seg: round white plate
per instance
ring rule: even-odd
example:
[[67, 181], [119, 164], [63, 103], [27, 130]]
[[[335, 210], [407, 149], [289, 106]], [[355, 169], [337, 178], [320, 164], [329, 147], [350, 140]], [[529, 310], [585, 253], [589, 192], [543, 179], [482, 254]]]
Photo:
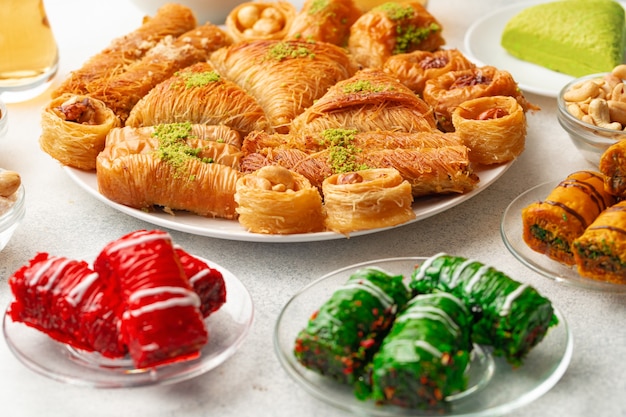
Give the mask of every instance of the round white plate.
[[226, 302], [215, 312], [204, 320], [209, 334], [209, 342], [203, 347], [199, 358], [154, 368], [136, 369], [129, 359], [108, 359], [94, 353], [79, 351], [52, 339], [42, 332], [18, 322], [14, 322], [5, 311], [3, 323], [3, 332], [8, 346], [13, 353], [25, 366], [38, 373], [55, 380], [70, 384], [100, 388], [115, 388], [170, 384], [190, 379], [210, 371], [223, 363], [235, 353], [248, 333], [253, 321], [254, 309], [252, 299], [246, 288], [232, 273], [211, 261], [204, 261], [222, 273], [226, 286]]
[[553, 260], [547, 256], [531, 249], [523, 240], [522, 209], [534, 202], [544, 200], [557, 185], [561, 181], [551, 181], [532, 188], [523, 193], [510, 203], [504, 212], [501, 224], [501, 234], [505, 245], [518, 260], [534, 271], [555, 281], [578, 287], [615, 293], [626, 293], [626, 285], [599, 281], [583, 277], [579, 275], [576, 268], [565, 265]]
[[[94, 197], [109, 206], [121, 212], [155, 225], [188, 233], [222, 239], [255, 242], [276, 242], [285, 243], [322, 241], [347, 238], [342, 234], [331, 232], [324, 232], [283, 235], [272, 235], [247, 232], [236, 220], [216, 219], [199, 216], [192, 213], [178, 211], [174, 216], [157, 209], [148, 212], [119, 204], [108, 199], [98, 192], [96, 173], [79, 170], [65, 166], [64, 170], [74, 182]], [[479, 176], [480, 181], [476, 189], [468, 193], [457, 195], [438, 196], [419, 198], [413, 203], [413, 210], [417, 217], [404, 225], [427, 218], [456, 206], [476, 195], [488, 187], [509, 169], [513, 162], [491, 167], [480, 167], [474, 171]], [[351, 237], [379, 232], [389, 228], [380, 228], [351, 233]]]
[[575, 78], [547, 69], [538, 65], [520, 60], [510, 55], [500, 44], [501, 36], [505, 26], [510, 19], [523, 10], [534, 5], [548, 2], [544, 0], [536, 0], [534, 1], [518, 3], [496, 10], [473, 23], [467, 31], [464, 42], [468, 58], [480, 65], [490, 65], [510, 72], [523, 91], [550, 97], [556, 97], [563, 86]]
[[[298, 384], [315, 397], [340, 409], [362, 416], [401, 416], [490, 417], [504, 414], [533, 401], [550, 390], [560, 379], [569, 365], [573, 350], [573, 338], [565, 319], [559, 311], [554, 309], [560, 323], [550, 329], [542, 341], [532, 349], [520, 367], [514, 368], [501, 357], [493, 357], [486, 348], [471, 360], [468, 390], [449, 397], [450, 409], [445, 411], [429, 411], [377, 405], [370, 401], [357, 400], [350, 386], [340, 384], [303, 367], [296, 359], [293, 353], [294, 345], [298, 333], [305, 327], [310, 316], [358, 269], [376, 265], [391, 274], [402, 274], [408, 283], [415, 267], [426, 259], [422, 257], [406, 257], [375, 260], [352, 265], [327, 274], [301, 289], [284, 307], [275, 326], [274, 344], [277, 357], [286, 371]], [[488, 356], [481, 359], [482, 353]]]

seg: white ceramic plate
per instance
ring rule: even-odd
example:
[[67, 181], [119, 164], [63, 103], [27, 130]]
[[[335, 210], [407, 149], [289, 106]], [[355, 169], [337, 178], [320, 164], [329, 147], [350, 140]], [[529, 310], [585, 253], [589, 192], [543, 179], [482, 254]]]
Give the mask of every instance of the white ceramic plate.
[[[285, 235], [270, 235], [247, 232], [236, 220], [215, 219], [204, 217], [182, 211], [172, 215], [157, 209], [151, 212], [136, 209], [113, 202], [98, 192], [96, 174], [69, 167], [64, 167], [65, 171], [74, 182], [98, 200], [121, 212], [158, 226], [193, 234], [223, 239], [256, 242], [276, 242], [287, 243], [321, 241], [346, 238], [343, 234], [331, 232], [325, 232]], [[460, 195], [437, 196], [420, 198], [414, 202], [413, 207], [416, 217], [412, 222], [422, 220], [449, 209], [460, 204], [476, 195], [488, 187], [509, 169], [513, 162], [492, 167], [481, 167], [474, 172], [479, 176], [480, 181], [476, 189], [468, 193]], [[351, 233], [350, 236], [358, 236], [378, 232], [387, 229], [381, 228]]]
[[500, 43], [501, 36], [506, 23], [517, 14], [528, 7], [541, 3], [548, 2], [537, 0], [528, 2], [517, 3], [497, 10], [483, 17], [470, 26], [466, 34], [464, 43], [468, 58], [480, 65], [490, 65], [510, 72], [523, 91], [550, 97], [556, 97], [563, 86], [575, 78], [547, 69], [538, 65], [520, 60], [507, 53]]
[[190, 379], [210, 371], [223, 363], [235, 353], [247, 335], [252, 324], [254, 311], [252, 299], [246, 288], [232, 273], [211, 261], [204, 261], [222, 273], [226, 285], [227, 299], [220, 309], [205, 319], [205, 324], [209, 333], [209, 341], [201, 351], [200, 357], [196, 359], [150, 369], [135, 369], [129, 359], [107, 359], [97, 354], [79, 351], [52, 339], [43, 333], [22, 323], [14, 322], [5, 312], [3, 324], [4, 337], [11, 351], [25, 366], [38, 373], [55, 380], [70, 384], [100, 388], [115, 388], [170, 384]]
[[570, 267], [553, 260], [543, 254], [534, 251], [523, 241], [522, 209], [534, 202], [544, 200], [557, 185], [561, 181], [552, 181], [534, 187], [523, 193], [510, 203], [503, 215], [501, 226], [501, 235], [506, 246], [515, 257], [526, 266], [544, 276], [559, 282], [578, 287], [615, 293], [626, 293], [626, 285], [622, 285], [594, 280], [580, 276], [575, 267]]
[[502, 358], [492, 356], [487, 350], [479, 351], [478, 357], [473, 357], [470, 367], [468, 391], [456, 394], [449, 401], [451, 410], [433, 412], [387, 406], [379, 406], [370, 401], [363, 401], [356, 399], [350, 387], [336, 382], [307, 369], [298, 362], [293, 354], [294, 343], [300, 330], [304, 328], [311, 315], [358, 269], [369, 266], [377, 266], [392, 274], [403, 274], [408, 283], [413, 268], [427, 258], [419, 257], [406, 257], [375, 260], [352, 265], [327, 274], [303, 288], [286, 304], [279, 316], [275, 327], [274, 340], [275, 350], [279, 360], [286, 371], [298, 384], [315, 397], [340, 409], [362, 416], [421, 416], [490, 417], [504, 414], [533, 401], [551, 389], [560, 379], [569, 365], [573, 350], [573, 339], [567, 323], [561, 313], [554, 309], [560, 323], [549, 330], [545, 337], [528, 355], [520, 367], [514, 369]]

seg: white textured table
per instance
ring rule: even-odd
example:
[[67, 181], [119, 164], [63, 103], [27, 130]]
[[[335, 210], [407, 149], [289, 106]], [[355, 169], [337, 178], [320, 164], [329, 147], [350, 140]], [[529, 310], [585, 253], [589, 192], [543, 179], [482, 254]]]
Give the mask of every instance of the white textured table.
[[[310, 396], [290, 379], [277, 362], [272, 345], [273, 326], [283, 304], [301, 287], [324, 274], [342, 266], [371, 259], [400, 256], [428, 256], [441, 251], [472, 257], [497, 266], [518, 280], [531, 284], [551, 298], [568, 320], [574, 335], [574, 355], [568, 371], [553, 389], [533, 403], [513, 412], [510, 416], [626, 416], [626, 325], [626, 298], [559, 285], [527, 269], [507, 251], [498, 232], [503, 210], [519, 193], [546, 180], [559, 179], [578, 169], [591, 168], [574, 148], [556, 121], [556, 100], [528, 94], [528, 97], [543, 110], [530, 116], [526, 151], [494, 185], [461, 205], [426, 220], [389, 231], [354, 238], [312, 243], [272, 244], [219, 240], [172, 231], [173, 238], [185, 247], [224, 266], [240, 278], [252, 294], [256, 309], [255, 323], [243, 346], [229, 361], [208, 374], [180, 384], [148, 388], [101, 390], [70, 386], [47, 379], [25, 368], [0, 340], [0, 415], [13, 417], [30, 416], [62, 417], [103, 416], [259, 416], [339, 416], [346, 415]], [[94, 252], [108, 242], [130, 231], [153, 226], [111, 209], [84, 192], [70, 180], [58, 164], [38, 148], [40, 110], [49, 98], [45, 95], [28, 102], [9, 105], [10, 121], [8, 137], [0, 142], [0, 166], [20, 172], [27, 191], [27, 215], [7, 248], [0, 253], [0, 307], [3, 311], [10, 300], [6, 277], [42, 249], [72, 257]], [[115, 38], [137, 27], [142, 15], [126, 1], [47, 0], [46, 6], [61, 49], [61, 78]], [[463, 35], [471, 23], [495, 8], [508, 5], [513, 0], [432, 0], [429, 8], [443, 24], [448, 45], [463, 48]]]

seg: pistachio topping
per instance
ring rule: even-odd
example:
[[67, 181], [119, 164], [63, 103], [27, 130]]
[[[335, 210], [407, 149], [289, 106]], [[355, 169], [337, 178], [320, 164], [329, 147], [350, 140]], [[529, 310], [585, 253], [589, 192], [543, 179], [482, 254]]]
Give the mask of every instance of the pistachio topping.
[[387, 90], [393, 87], [381, 85], [377, 85], [368, 80], [359, 80], [354, 82], [348, 83], [343, 86], [342, 90], [345, 94], [365, 92], [379, 92]]
[[303, 46], [295, 46], [287, 42], [278, 42], [269, 49], [265, 58], [273, 60], [280, 61], [290, 58], [304, 58], [302, 57], [314, 58], [315, 54], [309, 49]]
[[411, 48], [411, 47], [420, 43], [433, 33], [440, 31], [441, 27], [435, 23], [432, 23], [426, 27], [417, 27], [413, 25], [409, 25], [405, 27], [399, 25], [396, 29], [397, 34], [396, 39], [396, 44], [394, 48], [393, 54], [407, 53]]
[[375, 8], [375, 10], [381, 10], [386, 14], [388, 18], [395, 21], [399, 20], [408, 19], [414, 17], [414, 10], [410, 5], [404, 6], [398, 3], [394, 2], [387, 2]]
[[329, 0], [314, 0], [312, 3], [310, 8], [308, 12], [309, 15], [314, 15], [323, 11], [327, 8], [329, 4]]
[[[221, 80], [221, 76], [217, 72], [213, 71], [195, 72], [187, 71], [177, 73], [177, 75], [186, 88], [201, 87], [214, 82], [218, 82]], [[173, 86], [178, 87], [178, 82]]]
[[369, 168], [365, 165], [357, 162], [357, 154], [363, 151], [354, 145], [354, 137], [357, 131], [353, 129], [341, 129], [328, 129], [322, 132], [320, 143], [326, 147], [329, 153], [329, 162], [333, 173], [343, 173], [362, 170]]
[[[182, 123], [163, 124], [155, 126], [153, 136], [157, 138], [159, 143], [158, 147], [155, 151], [160, 159], [174, 167], [178, 174], [182, 174], [184, 166], [189, 159], [196, 159], [205, 163], [211, 163], [214, 161], [210, 158], [204, 158], [200, 156], [204, 148], [194, 148], [187, 143], [187, 139], [193, 138], [192, 131], [192, 124], [188, 122]], [[190, 180], [195, 179], [191, 175]]]

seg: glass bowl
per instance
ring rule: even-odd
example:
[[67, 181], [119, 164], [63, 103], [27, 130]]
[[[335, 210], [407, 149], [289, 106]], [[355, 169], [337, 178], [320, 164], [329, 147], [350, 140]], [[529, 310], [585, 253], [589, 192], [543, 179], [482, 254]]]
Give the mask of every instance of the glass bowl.
[[561, 126], [569, 135], [573, 143], [584, 157], [595, 166], [598, 166], [601, 157], [608, 147], [620, 140], [626, 139], [626, 133], [622, 130], [615, 130], [601, 127], [588, 123], [584, 122], [573, 115], [568, 111], [566, 102], [562, 96], [574, 86], [588, 80], [601, 78], [609, 73], [598, 73], [574, 79], [563, 87], [560, 91], [557, 97], [557, 118]]
[[1, 139], [6, 136], [6, 134], [8, 130], [8, 110], [6, 105], [0, 98], [0, 139]]
[[[25, 213], [25, 190], [23, 184], [21, 184], [16, 192], [10, 198], [0, 197], [0, 251], [3, 250], [10, 240], [18, 226], [24, 217]], [[0, 172], [7, 171], [1, 168], [0, 167]], [[9, 205], [9, 207], [5, 212], [4, 208]]]

